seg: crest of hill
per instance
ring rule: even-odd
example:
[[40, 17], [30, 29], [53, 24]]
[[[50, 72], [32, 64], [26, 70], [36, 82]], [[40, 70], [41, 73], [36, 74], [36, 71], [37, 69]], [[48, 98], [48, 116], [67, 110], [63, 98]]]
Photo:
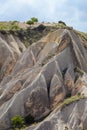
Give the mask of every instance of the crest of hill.
[[[37, 23], [39, 22], [32, 24], [34, 25], [30, 25], [25, 22], [13, 21], [9, 21], [11, 22], [0, 22], [0, 32], [3, 34], [11, 34], [16, 36], [19, 37], [19, 38], [25, 45], [27, 47], [34, 42], [38, 41], [39, 40], [43, 37], [47, 35], [47, 34], [59, 29], [64, 29], [76, 31], [74, 32], [78, 34], [77, 35], [81, 38], [82, 42], [83, 43], [85, 48], [87, 48], [87, 33], [81, 32], [73, 29], [73, 27], [70, 27], [68, 26], [64, 23], [58, 22], [60, 23], [49, 23], [51, 22], [46, 23], [42, 22], [43, 23]], [[49, 34], [50, 36], [51, 38], [51, 34]]]

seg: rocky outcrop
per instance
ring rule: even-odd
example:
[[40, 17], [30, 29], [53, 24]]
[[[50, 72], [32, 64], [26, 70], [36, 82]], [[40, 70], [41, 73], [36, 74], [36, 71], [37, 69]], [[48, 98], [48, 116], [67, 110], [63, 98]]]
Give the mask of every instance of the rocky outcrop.
[[[87, 61], [86, 52], [79, 38], [75, 32], [72, 30], [60, 29], [56, 31], [49, 34], [45, 37], [30, 46], [21, 54], [19, 47], [21, 43], [16, 39], [17, 43], [13, 45], [13, 42], [9, 42], [11, 43], [5, 41], [0, 43], [6, 51], [5, 52], [4, 57], [3, 55], [2, 48], [0, 54], [2, 60], [1, 65], [1, 73], [3, 69], [4, 70], [2, 65], [9, 63], [7, 57], [7, 56], [10, 57], [11, 62], [15, 61], [15, 65], [10, 65], [11, 69], [9, 72], [9, 67], [7, 67], [8, 72], [7, 75], [5, 70], [5, 75], [2, 79], [0, 85], [0, 130], [4, 130], [10, 127], [11, 123], [11, 118], [17, 114], [22, 116], [25, 117], [29, 115], [33, 116], [36, 121], [41, 119], [45, 117], [57, 107], [59, 103], [63, 101], [66, 98], [76, 94], [79, 92], [85, 95], [86, 97], [86, 88], [87, 84], [86, 83]], [[78, 120], [75, 114], [77, 111], [78, 108], [80, 112], [80, 108], [78, 107], [77, 106], [84, 102], [85, 106], [84, 107], [83, 113], [85, 112], [86, 108], [86, 99], [84, 99], [80, 101], [72, 104], [62, 110], [58, 111], [51, 116], [50, 116], [44, 121], [36, 127], [35, 126], [35, 130], [39, 130], [44, 129], [42, 130], [50, 129], [48, 130], [64, 129], [68, 122], [68, 126], [73, 130], [77, 129]], [[76, 91], [76, 87], [80, 82], [81, 81], [82, 82], [81, 87]], [[83, 73], [79, 72], [75, 68], [79, 68]], [[85, 120], [87, 117], [84, 117], [84, 121], [81, 118], [83, 125]], [[24, 51], [25, 47], [23, 46], [22, 46]], [[79, 112], [79, 117], [81, 116]], [[13, 40], [12, 36], [11, 37]], [[74, 112], [75, 109], [75, 113]]]
[[[35, 128], [32, 129], [34, 130], [58, 130], [56, 129], [61, 130], [79, 130], [79, 129], [83, 130], [83, 129], [85, 130], [87, 127], [87, 118], [86, 114], [87, 108], [87, 99], [82, 99], [79, 101], [66, 106], [62, 109], [57, 112], [54, 111], [51, 115], [46, 118], [48, 119], [45, 119], [42, 123], [38, 124]], [[27, 128], [27, 130], [32, 130], [29, 128]]]
[[10, 74], [17, 60], [21, 53], [20, 48], [23, 52], [25, 50], [25, 46], [23, 44], [18, 38], [18, 37], [13, 36], [15, 35], [8, 34], [10, 35], [6, 34], [5, 35], [1, 33], [0, 36], [0, 82], [3, 78], [3, 77]]

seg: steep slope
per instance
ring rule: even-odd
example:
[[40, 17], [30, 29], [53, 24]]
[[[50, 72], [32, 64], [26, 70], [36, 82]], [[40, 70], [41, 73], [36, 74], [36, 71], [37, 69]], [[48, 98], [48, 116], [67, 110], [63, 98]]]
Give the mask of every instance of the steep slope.
[[86, 114], [87, 110], [87, 101], [86, 99], [82, 99], [69, 105], [67, 105], [58, 111], [57, 112], [53, 112], [50, 116], [41, 123], [39, 124], [35, 127], [35, 126], [31, 128], [27, 128], [26, 130], [86, 130], [87, 126], [87, 118]]
[[[7, 55], [11, 58], [12, 64], [15, 58], [16, 61], [13, 68], [13, 66], [12, 65], [12, 69], [2, 78], [0, 85], [0, 130], [4, 130], [10, 127], [11, 123], [11, 118], [17, 114], [22, 116], [25, 117], [29, 115], [33, 116], [36, 121], [37, 121], [45, 117], [54, 110], [54, 112], [45, 120], [40, 124], [34, 128], [32, 129], [35, 130], [48, 130], [46, 129], [53, 130], [62, 129], [68, 124], [70, 128], [70, 129], [75, 130], [81, 124], [79, 123], [78, 123], [80, 116], [83, 116], [80, 122], [83, 124], [84, 130], [87, 126], [86, 124], [87, 118], [85, 114], [87, 110], [87, 104], [86, 100], [87, 92], [87, 83], [86, 79], [87, 75], [86, 76], [87, 70], [87, 56], [86, 58], [87, 53], [80, 38], [75, 31], [71, 30], [63, 29], [59, 29], [55, 31], [50, 33], [49, 34], [30, 46], [25, 50], [25, 48], [21, 42], [16, 40], [15, 39], [15, 44], [13, 44], [14, 39], [15, 38], [11, 36], [12, 40], [12, 42], [8, 42], [7, 38], [3, 41], [5, 42], [0, 42], [0, 46], [4, 44], [7, 51], [7, 54], [4, 57], [4, 61], [3, 59], [1, 65], [6, 64]], [[57, 107], [59, 103], [64, 101], [65, 98], [70, 97], [77, 94], [78, 93], [84, 94], [85, 98], [68, 106], [56, 111], [56, 113], [54, 109], [57, 108]], [[21, 53], [19, 48], [20, 44], [24, 51], [20, 56], [20, 52]], [[81, 106], [81, 104], [84, 104], [82, 112], [80, 114], [81, 108], [77, 106]], [[1, 55], [3, 58], [2, 48], [0, 57]], [[77, 119], [76, 113], [78, 110], [78, 117]], [[7, 66], [7, 71], [8, 70], [9, 67]], [[31, 130], [31, 128], [28, 128], [28, 130]], [[11, 37], [9, 36], [8, 40]], [[3, 70], [2, 67], [1, 70]], [[6, 70], [5, 73], [6, 74]]]
[[20, 40], [21, 39], [17, 39], [19, 38], [11, 34], [4, 34], [0, 33], [0, 82], [3, 78], [3, 77], [11, 73], [12, 70], [17, 60], [21, 53], [21, 51], [24, 51], [26, 49], [24, 45]]

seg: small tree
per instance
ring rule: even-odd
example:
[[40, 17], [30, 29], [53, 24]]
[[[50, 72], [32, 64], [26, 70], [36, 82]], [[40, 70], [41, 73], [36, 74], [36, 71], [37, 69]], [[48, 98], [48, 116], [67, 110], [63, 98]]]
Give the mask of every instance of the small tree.
[[29, 25], [36, 23], [34, 22], [38, 22], [38, 18], [33, 17], [25, 23], [29, 24], [31, 24]]
[[36, 22], [38, 22], [38, 18], [33, 17], [32, 16], [31, 21]]
[[20, 127], [21, 129], [24, 125], [24, 119], [19, 115], [14, 116], [12, 119], [11, 119], [13, 127], [16, 128], [18, 128], [20, 130]]
[[30, 20], [26, 22], [26, 23], [30, 25], [34, 24], [34, 22]]

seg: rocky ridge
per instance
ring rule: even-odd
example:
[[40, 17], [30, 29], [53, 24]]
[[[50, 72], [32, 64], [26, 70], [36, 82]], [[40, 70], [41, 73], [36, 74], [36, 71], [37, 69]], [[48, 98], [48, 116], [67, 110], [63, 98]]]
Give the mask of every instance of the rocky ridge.
[[[5, 130], [10, 128], [11, 122], [11, 118], [17, 114], [25, 117], [29, 115], [33, 116], [35, 121], [38, 121], [47, 116], [47, 118], [41, 122], [36, 125], [32, 127], [27, 128], [27, 130], [64, 130], [62, 129], [79, 130], [80, 125], [85, 130], [87, 127], [87, 118], [86, 114], [87, 108], [87, 103], [86, 99], [87, 93], [87, 65], [87, 54], [86, 50], [83, 45], [83, 40], [77, 34], [74, 30], [70, 29], [58, 29], [58, 30], [51, 32], [47, 35], [31, 45], [26, 49], [22, 41], [13, 35], [8, 35], [5, 37], [1, 33], [0, 38], [0, 59], [1, 57], [0, 66], [0, 116], [0, 130]], [[58, 105], [66, 99], [74, 96], [79, 95], [79, 92], [81, 97], [83, 95], [84, 98], [79, 99], [79, 100], [64, 106], [64, 107], [57, 110]]]

